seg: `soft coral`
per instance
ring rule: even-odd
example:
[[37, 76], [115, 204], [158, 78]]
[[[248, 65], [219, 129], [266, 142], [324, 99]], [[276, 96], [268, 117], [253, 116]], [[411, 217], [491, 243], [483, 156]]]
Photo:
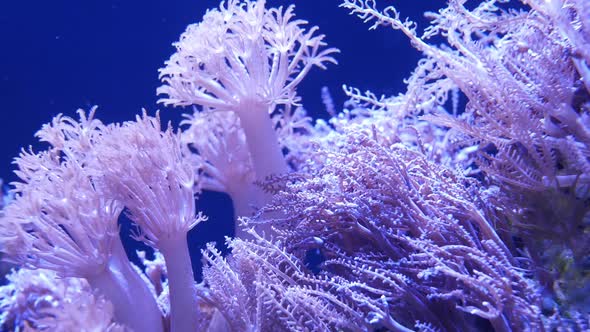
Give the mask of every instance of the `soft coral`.
[[[159, 101], [177, 106], [199, 105], [210, 111], [228, 111], [235, 112], [243, 129], [256, 180], [261, 181], [270, 175], [288, 172], [288, 167], [278, 142], [274, 124], [270, 116], [278, 105], [295, 106], [299, 100], [295, 88], [315, 65], [324, 69], [327, 62], [337, 62], [330, 56], [338, 50], [331, 48], [324, 48], [323, 35], [316, 35], [317, 27], [306, 30], [302, 27], [308, 22], [294, 19], [293, 7], [265, 9], [265, 1], [239, 1], [233, 0], [221, 5], [219, 10], [210, 10], [200, 23], [189, 26], [176, 45], [177, 51], [166, 63], [166, 67], [160, 70], [160, 76], [165, 85], [158, 89], [158, 93], [167, 96]], [[269, 198], [259, 190], [247, 190], [249, 199], [244, 203], [237, 202], [234, 194], [234, 206], [264, 205]]]

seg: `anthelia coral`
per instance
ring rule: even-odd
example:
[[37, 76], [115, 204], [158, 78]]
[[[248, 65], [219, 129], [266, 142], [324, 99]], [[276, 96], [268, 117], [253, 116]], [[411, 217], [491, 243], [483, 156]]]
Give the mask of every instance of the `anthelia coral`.
[[[79, 121], [59, 115], [49, 124], [44, 126], [36, 135], [50, 144], [49, 149], [41, 152], [23, 151], [15, 161], [18, 167], [17, 174], [22, 181], [14, 184], [16, 195], [14, 201], [5, 208], [0, 226], [2, 241], [2, 250], [6, 255], [6, 259], [27, 268], [52, 270], [62, 277], [85, 278], [91, 286], [115, 306], [115, 316], [119, 322], [132, 328], [148, 331], [162, 331], [160, 312], [151, 291], [128, 261], [119, 235], [117, 221], [124, 206], [108, 193], [101, 190], [92, 176], [91, 165], [96, 162], [95, 145], [107, 127], [94, 117], [94, 109], [87, 115], [81, 111]], [[145, 317], [142, 312], [151, 316]]]
[[[206, 113], [230, 112], [234, 113], [218, 117], [210, 123], [215, 126], [220, 121], [229, 121], [233, 127], [241, 127], [244, 133], [243, 154], [248, 155], [252, 166], [243, 168], [243, 174], [234, 174], [242, 181], [251, 167], [255, 180], [264, 180], [268, 175], [288, 172], [288, 167], [280, 148], [271, 115], [280, 106], [288, 107], [298, 104], [299, 100], [296, 91], [297, 86], [314, 66], [325, 68], [326, 63], [336, 61], [330, 56], [338, 50], [324, 47], [324, 36], [316, 34], [318, 27], [305, 29], [306, 21], [294, 19], [294, 6], [265, 9], [265, 1], [243, 1], [231, 0], [222, 3], [219, 9], [209, 11], [200, 23], [189, 26], [175, 45], [177, 50], [159, 72], [164, 85], [158, 89], [158, 94], [164, 95], [160, 102], [177, 106], [195, 105], [202, 107]], [[229, 191], [240, 215], [250, 215], [252, 210], [249, 206], [262, 206], [268, 198], [254, 186], [245, 192]], [[218, 134], [217, 140], [225, 139], [230, 143], [236, 141], [231, 131]], [[228, 151], [220, 150], [215, 154], [222, 154]], [[205, 147], [196, 147], [201, 150]]]
[[[194, 278], [187, 243], [187, 232], [198, 223], [207, 219], [203, 214], [196, 214], [193, 187], [193, 170], [181, 148], [179, 137], [169, 128], [162, 133], [160, 119], [150, 117], [144, 112], [142, 117], [137, 117], [136, 121], [108, 128], [96, 148], [97, 153], [96, 176], [98, 185], [104, 188], [104, 193], [123, 203], [128, 210], [130, 218], [139, 226], [137, 237], [161, 252], [164, 256], [168, 273], [168, 283], [170, 298], [171, 331], [184, 331], [197, 329], [196, 314], [197, 307], [194, 291]], [[188, 308], [192, 308], [196, 312], [191, 314]]]
[[[206, 13], [201, 22], [188, 27], [176, 44], [176, 51], [160, 71], [162, 104], [193, 107], [178, 130], [163, 126], [159, 117], [144, 112], [133, 121], [106, 125], [94, 117], [95, 109], [75, 120], [60, 114], [36, 134], [49, 148], [43, 151], [24, 150], [15, 161], [19, 181], [13, 184], [14, 197], [0, 213], [0, 249], [5, 260], [20, 265], [0, 290], [0, 323], [5, 329], [66, 331], [77, 325], [86, 330], [187, 331], [584, 331], [590, 329], [590, 272], [588, 265], [590, 246], [590, 5], [585, 0], [449, 1], [444, 9], [426, 14], [431, 23], [422, 31], [393, 6], [380, 6], [375, 0], [344, 0], [341, 6], [376, 28], [382, 26], [400, 30], [424, 56], [408, 79], [406, 92], [390, 98], [344, 85], [344, 92], [350, 99], [339, 113], [326, 87], [321, 96], [330, 119], [313, 122], [304, 109], [295, 88], [313, 67], [325, 68], [337, 50], [325, 46], [324, 37], [294, 16], [294, 7], [266, 8], [266, 1], [231, 0]], [[235, 238], [226, 238], [227, 254], [212, 242], [202, 249], [202, 283], [195, 283], [186, 233], [208, 218], [199, 212], [201, 191], [223, 191], [232, 198], [236, 219]], [[150, 246], [154, 253], [138, 252], [142, 267], [129, 263], [118, 228], [122, 210], [137, 227], [134, 238]]]

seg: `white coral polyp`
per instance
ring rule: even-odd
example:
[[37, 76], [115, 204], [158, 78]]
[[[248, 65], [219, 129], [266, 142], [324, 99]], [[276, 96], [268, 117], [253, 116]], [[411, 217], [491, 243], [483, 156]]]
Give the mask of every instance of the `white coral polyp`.
[[314, 65], [324, 69], [325, 62], [337, 63], [330, 55], [338, 51], [332, 48], [322, 49], [324, 35], [315, 35], [317, 26], [306, 31], [303, 27], [307, 22], [302, 20], [293, 20], [293, 6], [264, 10], [265, 1], [246, 2], [233, 0], [215, 10], [208, 11], [201, 23], [190, 25], [176, 44], [177, 51], [160, 71], [160, 76], [165, 85], [158, 89], [158, 93], [168, 95], [161, 102], [177, 106], [200, 105], [212, 108], [239, 112], [244, 110], [244, 103], [267, 104], [271, 113], [277, 104], [296, 104], [299, 100], [294, 89]]
[[111, 194], [123, 203], [129, 209], [131, 219], [139, 225], [141, 231], [140, 238], [158, 248], [158, 242], [185, 235], [194, 225], [205, 218], [199, 214], [195, 218], [195, 203], [193, 191], [194, 177], [192, 167], [189, 162], [183, 155], [180, 148], [179, 137], [170, 129], [162, 131], [159, 117], [148, 117], [144, 111], [143, 117], [138, 116], [135, 122], [128, 122], [118, 127], [112, 127], [99, 146], [100, 152], [98, 157], [101, 167], [102, 183]]
[[181, 141], [186, 145], [197, 151], [198, 155], [194, 153], [195, 158], [193, 162], [197, 171], [202, 173], [199, 179], [203, 190], [209, 190], [229, 193], [231, 195], [237, 192], [244, 186], [254, 181], [252, 165], [247, 147], [245, 134], [235, 113], [231, 112], [208, 112], [204, 111], [184, 116], [187, 118], [180, 124], [190, 126], [182, 133]]
[[106, 191], [121, 201], [129, 210], [131, 219], [140, 227], [139, 238], [162, 252], [166, 261], [170, 298], [170, 332], [197, 330], [197, 311], [190, 308], [197, 308], [194, 292], [194, 278], [186, 238], [188, 231], [199, 222], [207, 219], [201, 213], [195, 215], [194, 185], [193, 170], [188, 158], [182, 153], [179, 135], [173, 132], [170, 125], [166, 131], [162, 131], [159, 116], [149, 118], [144, 110], [143, 116], [137, 116], [136, 121], [117, 126], [110, 127], [97, 147], [98, 153], [100, 181], [105, 187]]
[[98, 274], [104, 270], [112, 253], [113, 242], [118, 238], [117, 220], [122, 208], [117, 202], [101, 197], [100, 193], [96, 192], [86, 172], [73, 162], [62, 164], [38, 179], [34, 190], [30, 190], [25, 194], [19, 195], [15, 201], [6, 208], [5, 217], [0, 226], [0, 236], [5, 244], [4, 251], [8, 253], [11, 260], [32, 268], [46, 268], [57, 272], [62, 276], [88, 277]]

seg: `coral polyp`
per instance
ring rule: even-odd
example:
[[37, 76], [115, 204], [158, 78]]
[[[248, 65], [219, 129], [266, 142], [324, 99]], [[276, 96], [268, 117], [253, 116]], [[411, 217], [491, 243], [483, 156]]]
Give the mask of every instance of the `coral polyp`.
[[[0, 184], [0, 253], [13, 268], [0, 290], [0, 323], [3, 330], [24, 331], [531, 331], [581, 331], [590, 330], [590, 264], [590, 4], [586, 0], [450, 1], [439, 11], [425, 13], [430, 25], [421, 27], [394, 6], [383, 6], [375, 0], [344, 0], [339, 6], [374, 28], [398, 30], [422, 54], [402, 93], [390, 97], [343, 84], [347, 101], [340, 112], [326, 87], [320, 92], [329, 119], [311, 119], [297, 90], [314, 68], [329, 69], [337, 64], [338, 49], [330, 47], [318, 28], [295, 16], [295, 6], [272, 8], [263, 0], [229, 0], [208, 11], [200, 22], [187, 27], [160, 72], [159, 102], [185, 113], [179, 129], [147, 111], [124, 123], [102, 123], [95, 108], [78, 112], [78, 118], [58, 114], [35, 135], [46, 149], [24, 149], [15, 160], [17, 178], [8, 196]], [[233, 207], [233, 231], [224, 243], [210, 243], [191, 253], [190, 232], [200, 232], [200, 226], [220, 222], [205, 215], [207, 192], [227, 193]], [[151, 249], [138, 251], [139, 267], [125, 251], [124, 214], [135, 228], [131, 237]], [[193, 271], [195, 257], [201, 257], [202, 269]]]

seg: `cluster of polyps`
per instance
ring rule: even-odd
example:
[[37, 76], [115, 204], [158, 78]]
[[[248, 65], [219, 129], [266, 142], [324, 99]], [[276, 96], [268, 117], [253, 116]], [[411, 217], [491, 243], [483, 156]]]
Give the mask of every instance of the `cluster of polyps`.
[[[0, 226], [0, 236], [4, 251], [11, 260], [28, 268], [48, 269], [57, 272], [59, 276], [85, 278], [93, 289], [110, 301], [115, 307], [115, 317], [117, 321], [134, 329], [148, 331], [161, 331], [163, 327], [160, 311], [148, 286], [129, 262], [118, 233], [117, 220], [124, 206], [131, 207], [116, 199], [113, 192], [108, 191], [102, 179], [107, 177], [108, 171], [98, 171], [104, 169], [96, 157], [108, 148], [101, 143], [104, 138], [110, 136], [121, 138], [116, 132], [132, 125], [127, 123], [124, 127], [105, 126], [93, 117], [94, 109], [87, 118], [82, 111], [80, 122], [58, 115], [50, 125], [44, 126], [37, 136], [50, 144], [50, 149], [39, 153], [23, 152], [16, 160], [19, 169], [17, 173], [22, 182], [15, 184], [17, 194], [14, 201], [5, 210]], [[158, 141], [160, 136], [146, 133], [146, 143]], [[128, 169], [133, 165], [126, 163], [118, 165], [122, 169]], [[142, 178], [137, 180], [154, 185], [153, 180]], [[125, 151], [116, 151], [123, 156]]]
[[[206, 160], [210, 168], [215, 168], [216, 172], [209, 172], [209, 176], [227, 181], [228, 173], [232, 171], [237, 183], [252, 169], [256, 181], [263, 181], [268, 175], [287, 172], [288, 168], [278, 142], [274, 124], [270, 116], [281, 105], [289, 107], [300, 101], [294, 89], [314, 66], [325, 68], [325, 63], [336, 61], [330, 56], [338, 50], [331, 48], [324, 48], [323, 35], [316, 35], [317, 26], [305, 31], [303, 27], [307, 22], [300, 20], [294, 20], [293, 7], [264, 9], [265, 1], [243, 2], [233, 0], [206, 14], [202, 22], [189, 26], [175, 45], [178, 50], [166, 63], [160, 74], [165, 85], [158, 89], [158, 93], [166, 96], [161, 102], [178, 106], [198, 105], [208, 113], [231, 112], [235, 114], [244, 133], [244, 145], [250, 157], [251, 164], [243, 168], [245, 174], [235, 174], [235, 170], [243, 165], [228, 167], [215, 164], [216, 160]], [[269, 200], [267, 196], [251, 185], [226, 191], [231, 195], [235, 206], [245, 214], [250, 206], [260, 206]], [[215, 123], [237, 121], [231, 115], [215, 118]], [[234, 139], [235, 131], [222, 133], [229, 140]], [[198, 150], [207, 150], [206, 146], [195, 144]]]
[[[200, 321], [192, 269], [186, 239], [187, 232], [206, 217], [196, 213], [194, 195], [203, 185], [215, 183], [233, 198], [239, 214], [252, 213], [252, 207], [264, 204], [268, 198], [253, 183], [272, 174], [288, 172], [288, 168], [278, 143], [271, 115], [278, 105], [295, 105], [299, 100], [294, 89], [313, 66], [324, 67], [325, 62], [336, 62], [330, 56], [336, 49], [323, 49], [322, 35], [315, 35], [316, 26], [306, 31], [302, 26], [307, 22], [293, 19], [293, 8], [264, 9], [265, 1], [237, 1], [233, 0], [206, 14], [202, 23], [190, 26], [176, 45], [178, 50], [160, 73], [165, 84], [157, 93], [169, 95], [162, 102], [181, 106], [197, 104], [213, 116], [204, 125], [203, 139], [190, 143], [196, 146], [200, 156], [192, 157], [172, 128], [162, 131], [159, 117], [139, 116], [134, 121], [106, 126], [94, 118], [94, 109], [87, 117], [82, 111], [80, 121], [59, 115], [36, 135], [51, 146], [41, 153], [23, 152], [16, 162], [21, 182], [15, 184], [17, 195], [14, 203], [7, 208], [0, 224], [0, 238], [2, 249], [12, 261], [27, 267], [53, 270], [62, 276], [86, 278], [93, 289], [113, 303], [115, 320], [137, 331], [161, 331], [168, 326], [157, 303], [155, 291], [129, 262], [119, 236], [117, 221], [122, 210], [126, 209], [138, 228], [137, 238], [160, 251], [165, 257], [168, 281], [170, 327], [172, 331], [189, 331], [198, 329]], [[237, 148], [242, 150], [233, 152], [240, 158], [224, 158], [219, 154]], [[208, 178], [198, 176], [204, 172]], [[204, 118], [196, 115], [193, 120]]]

